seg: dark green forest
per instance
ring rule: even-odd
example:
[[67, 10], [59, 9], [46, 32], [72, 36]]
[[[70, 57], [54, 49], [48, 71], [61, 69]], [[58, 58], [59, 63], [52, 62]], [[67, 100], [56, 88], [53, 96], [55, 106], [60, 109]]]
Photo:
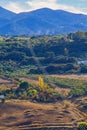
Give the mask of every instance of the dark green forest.
[[87, 73], [87, 64], [85, 63], [81, 63], [81, 61], [82, 61], [86, 62], [87, 58], [87, 32], [79, 31], [78, 32], [72, 33], [65, 35], [47, 36], [31, 36], [33, 37], [25, 36], [0, 36], [0, 73], [1, 75], [10, 76], [18, 76], [30, 74], [73, 74]]

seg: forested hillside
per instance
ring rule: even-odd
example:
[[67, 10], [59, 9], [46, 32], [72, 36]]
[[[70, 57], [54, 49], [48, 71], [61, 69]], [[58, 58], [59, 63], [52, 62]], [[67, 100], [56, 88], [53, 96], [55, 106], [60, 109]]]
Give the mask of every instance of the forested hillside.
[[[79, 31], [75, 33], [71, 33], [67, 35], [49, 36], [27, 37], [25, 36], [17, 36], [9, 37], [11, 36], [4, 37], [0, 37], [0, 74], [7, 75], [11, 76], [16, 74], [21, 75], [21, 73], [25, 75], [28, 74], [59, 74], [82, 73], [86, 73], [87, 71], [86, 58], [87, 60], [87, 33], [85, 32]], [[85, 61], [84, 62], [82, 65], [81, 61]]]

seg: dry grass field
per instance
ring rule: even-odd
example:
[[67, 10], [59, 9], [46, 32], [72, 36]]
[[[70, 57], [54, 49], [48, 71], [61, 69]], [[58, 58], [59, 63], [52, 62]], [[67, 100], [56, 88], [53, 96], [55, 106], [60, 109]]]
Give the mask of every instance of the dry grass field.
[[[78, 105], [74, 105], [76, 104], [69, 102], [71, 101], [55, 102], [57, 103], [43, 104], [35, 103], [27, 101], [13, 100], [11, 101], [6, 101], [5, 104], [0, 104], [0, 130], [4, 130], [5, 129], [7, 130], [14, 129], [21, 130], [32, 129], [34, 126], [35, 128], [42, 127], [51, 127], [64, 126], [68, 128], [70, 128], [74, 127], [75, 124], [80, 121], [84, 121], [87, 116], [86, 114], [78, 109]], [[3, 127], [4, 125], [4, 128]]]
[[[87, 111], [83, 109], [82, 108], [82, 102], [86, 102], [87, 100], [87, 96], [83, 96], [85, 97], [78, 98], [74, 100], [66, 99], [62, 101], [58, 101], [54, 103], [43, 103], [31, 102], [27, 100], [6, 100], [6, 102], [4, 104], [0, 103], [0, 130], [40, 130], [38, 129], [45, 130], [76, 130], [75, 126], [76, 126], [78, 122], [85, 121], [87, 120]], [[58, 76], [60, 77], [76, 78], [81, 79], [87, 79], [87, 75], [82, 76], [84, 75], [79, 76], [75, 75], [68, 76], [63, 75], [65, 76]], [[22, 78], [22, 80], [25, 80], [31, 82], [37, 83], [38, 82], [27, 78]], [[58, 90], [62, 91], [60, 87]], [[3, 81], [4, 84], [4, 81], [2, 80], [0, 80], [0, 82]], [[59, 75], [55, 75], [57, 76]], [[9, 80], [8, 82], [10, 82]], [[69, 91], [68, 89], [67, 91]]]
[[76, 79], [83, 80], [87, 80], [87, 75], [82, 75], [84, 74], [78, 75], [72, 74], [70, 75], [50, 75], [53, 77], [63, 78]]
[[17, 86], [17, 82], [13, 79], [10, 78], [8, 79], [4, 77], [1, 77], [0, 75], [0, 86], [7, 87], [11, 87], [15, 89]]

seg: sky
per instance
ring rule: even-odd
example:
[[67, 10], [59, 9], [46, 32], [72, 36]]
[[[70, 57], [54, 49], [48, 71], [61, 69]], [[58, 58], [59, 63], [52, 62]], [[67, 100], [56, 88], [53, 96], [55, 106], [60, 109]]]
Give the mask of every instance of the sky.
[[44, 8], [45, 7], [50, 8], [55, 10], [60, 9], [67, 11], [69, 11], [75, 13], [80, 13], [87, 14], [87, 0], [0, 0], [0, 6], [12, 11], [17, 13], [21, 12], [25, 12], [35, 10], [40, 8]]

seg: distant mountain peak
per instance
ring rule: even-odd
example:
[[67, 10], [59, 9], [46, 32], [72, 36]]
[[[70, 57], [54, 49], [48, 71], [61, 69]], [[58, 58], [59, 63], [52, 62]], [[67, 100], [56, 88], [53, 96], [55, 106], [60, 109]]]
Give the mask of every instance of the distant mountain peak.
[[45, 11], [53, 10], [53, 9], [45, 7], [44, 8], [40, 8], [36, 10], [47, 10]]
[[42, 12], [40, 13], [45, 12], [52, 12], [53, 10], [49, 8], [38, 8], [40, 9], [29, 11], [32, 12]]
[[42, 8], [28, 12], [24, 12], [17, 14], [10, 11], [1, 7], [0, 8], [0, 36], [2, 33], [2, 35], [6, 34], [13, 35], [17, 35], [15, 34], [21, 35], [25, 34], [32, 35], [39, 35], [62, 34], [60, 33], [64, 34], [77, 31], [80, 30], [87, 31], [87, 15], [77, 14], [62, 10], [55, 10], [48, 8]]
[[16, 15], [17, 14], [4, 8], [0, 6], [0, 19], [2, 17], [3, 18], [10, 19]]

